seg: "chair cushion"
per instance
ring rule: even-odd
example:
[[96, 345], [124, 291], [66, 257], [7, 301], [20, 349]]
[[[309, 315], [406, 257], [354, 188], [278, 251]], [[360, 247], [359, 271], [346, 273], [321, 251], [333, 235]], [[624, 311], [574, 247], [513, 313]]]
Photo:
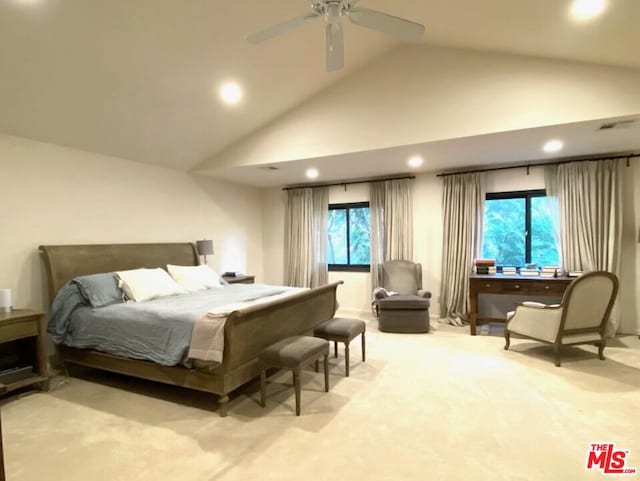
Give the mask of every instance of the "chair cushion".
[[282, 340], [264, 349], [259, 356], [260, 361], [271, 367], [295, 368], [307, 361], [318, 357], [322, 354], [329, 352], [329, 343], [325, 340], [320, 338], [308, 336], [294, 336]]
[[409, 261], [401, 260], [391, 260], [383, 263], [381, 267], [382, 275], [382, 286], [389, 290], [397, 292], [401, 295], [415, 295], [417, 291], [421, 286], [418, 278], [421, 277], [421, 269], [418, 264]]
[[597, 332], [592, 333], [568, 334], [563, 335], [561, 339], [561, 343], [564, 344], [583, 343], [598, 342], [602, 341], [602, 336]]
[[314, 335], [327, 339], [346, 342], [356, 337], [366, 330], [366, 324], [363, 320], [348, 318], [337, 318], [334, 318], [322, 324], [314, 329]]
[[416, 295], [399, 295], [397, 296], [391, 296], [377, 301], [380, 310], [422, 310], [429, 309], [430, 305], [430, 300]]

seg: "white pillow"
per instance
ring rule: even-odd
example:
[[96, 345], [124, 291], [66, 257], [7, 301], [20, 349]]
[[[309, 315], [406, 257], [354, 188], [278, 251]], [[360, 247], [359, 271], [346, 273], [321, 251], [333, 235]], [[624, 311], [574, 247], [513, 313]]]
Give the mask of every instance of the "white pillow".
[[207, 265], [187, 266], [167, 265], [167, 270], [173, 278], [180, 286], [188, 291], [196, 291], [214, 288], [222, 287], [220, 276]]
[[178, 285], [162, 268], [150, 269], [145, 268], [132, 270], [115, 272], [120, 281], [120, 285], [128, 299], [138, 302], [166, 296], [186, 293], [187, 291]]

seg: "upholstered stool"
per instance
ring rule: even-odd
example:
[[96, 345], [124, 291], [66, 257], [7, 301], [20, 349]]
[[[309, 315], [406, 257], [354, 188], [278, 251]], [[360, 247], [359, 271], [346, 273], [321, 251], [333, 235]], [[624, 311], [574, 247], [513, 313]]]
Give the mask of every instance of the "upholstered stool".
[[365, 339], [366, 323], [360, 319], [342, 318], [333, 318], [314, 329], [314, 335], [321, 338], [334, 342], [334, 353], [337, 358], [337, 345], [339, 341], [345, 344], [345, 372], [347, 378], [349, 375], [349, 345], [351, 341], [359, 335], [361, 335], [362, 351], [362, 361], [365, 362]]
[[380, 331], [402, 333], [428, 333], [430, 328], [429, 319], [429, 315], [430, 299], [415, 295], [396, 295], [377, 300], [377, 307], [379, 326]]
[[317, 370], [317, 360], [324, 356], [324, 370], [325, 392], [329, 391], [328, 363], [329, 343], [325, 340], [309, 336], [294, 336], [282, 340], [264, 349], [259, 356], [262, 367], [260, 379], [261, 395], [261, 406], [266, 407], [266, 370], [270, 368], [287, 369], [293, 371], [293, 381], [295, 390], [296, 408], [296, 415], [299, 416], [301, 411], [300, 406], [301, 391], [300, 386], [300, 372], [305, 365], [315, 361]]

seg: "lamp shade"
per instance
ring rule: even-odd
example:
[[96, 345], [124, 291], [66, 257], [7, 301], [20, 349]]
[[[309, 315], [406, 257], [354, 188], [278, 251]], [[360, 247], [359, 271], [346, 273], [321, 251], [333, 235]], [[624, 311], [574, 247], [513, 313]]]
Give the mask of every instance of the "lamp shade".
[[209, 255], [213, 255], [214, 253], [213, 241], [211, 240], [199, 240], [197, 241], [196, 242], [196, 248], [199, 255], [203, 255], [204, 256]]

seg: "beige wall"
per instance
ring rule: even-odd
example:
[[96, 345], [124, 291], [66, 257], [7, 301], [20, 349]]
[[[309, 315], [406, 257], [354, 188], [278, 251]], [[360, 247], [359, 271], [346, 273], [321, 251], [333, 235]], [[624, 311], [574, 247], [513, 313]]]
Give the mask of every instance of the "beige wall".
[[[414, 259], [423, 265], [423, 286], [433, 293], [431, 316], [438, 316], [439, 310], [442, 252], [442, 211], [441, 207], [442, 181], [434, 174], [421, 174], [416, 177], [414, 188]], [[637, 242], [640, 225], [640, 160], [636, 160], [625, 174], [625, 191], [621, 283], [620, 297], [621, 331], [625, 333], [640, 333], [640, 298], [637, 294], [640, 283], [640, 246]], [[284, 254], [283, 249], [285, 196], [281, 189], [270, 189], [263, 192], [263, 211], [265, 215], [265, 279], [273, 284], [283, 283]], [[357, 315], [367, 315], [370, 311], [371, 284], [369, 273], [330, 272], [329, 281], [342, 280], [346, 283], [338, 289], [338, 295], [342, 312]], [[500, 171], [487, 174], [487, 191], [492, 192], [537, 189], [544, 188], [544, 177], [542, 168], [532, 168], [529, 175], [522, 169]], [[367, 184], [347, 186], [346, 192], [343, 187], [333, 187], [330, 192], [330, 202], [353, 202], [369, 200]], [[501, 306], [493, 305], [495, 299], [488, 300], [480, 308], [501, 310]]]
[[292, 110], [287, 114], [198, 166], [200, 170], [212, 170], [217, 167], [250, 165], [343, 154], [475, 135], [635, 114], [640, 113], [640, 70], [496, 53], [421, 46], [405, 46], [394, 50]]
[[0, 288], [12, 288], [14, 305], [40, 308], [46, 305], [46, 282], [37, 247], [42, 244], [153, 242], [188, 242], [203, 238], [214, 239], [215, 255], [208, 259], [214, 269], [246, 271], [257, 275], [262, 281], [262, 224], [260, 190], [217, 181], [177, 171], [8, 136], [0, 135], [0, 207], [2, 211], [0, 233]]

